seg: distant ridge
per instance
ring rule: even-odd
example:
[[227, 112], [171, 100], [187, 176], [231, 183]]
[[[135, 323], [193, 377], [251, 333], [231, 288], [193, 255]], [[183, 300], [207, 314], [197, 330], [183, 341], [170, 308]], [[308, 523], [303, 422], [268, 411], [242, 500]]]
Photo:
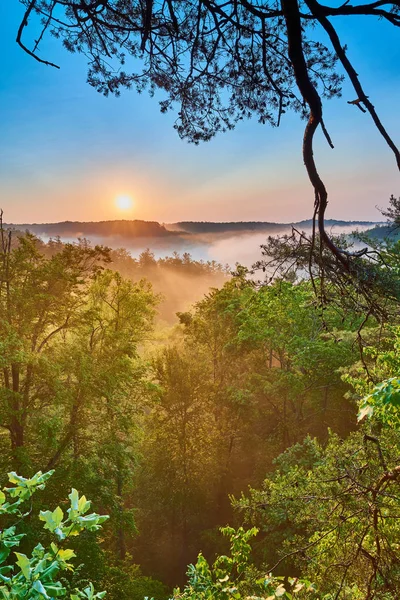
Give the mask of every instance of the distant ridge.
[[89, 222], [67, 221], [56, 223], [11, 224], [6, 225], [7, 227], [18, 230], [27, 230], [37, 235], [56, 236], [75, 238], [89, 236], [99, 236], [104, 237], [119, 236], [126, 239], [137, 238], [151, 238], [168, 237], [174, 234], [156, 221], [132, 220], [111, 220], [107, 221]]
[[[22, 232], [27, 230], [39, 236], [68, 238], [97, 237], [105, 238], [110, 237], [119, 237], [126, 240], [170, 238], [178, 236], [186, 236], [206, 234], [218, 234], [264, 232], [270, 234], [286, 230], [292, 226], [302, 229], [311, 227], [313, 221], [309, 219], [293, 223], [281, 223], [254, 221], [244, 222], [215, 222], [185, 221], [167, 224], [161, 224], [155, 221], [135, 220], [115, 220], [92, 222], [68, 221], [53, 223], [9, 224], [5, 226]], [[380, 223], [372, 221], [350, 221], [330, 219], [326, 221], [327, 229], [335, 226], [342, 227], [374, 227]]]
[[[304, 227], [311, 227], [313, 221], [309, 219], [293, 223], [281, 223], [254, 221], [244, 222], [228, 222], [186, 221], [166, 224], [167, 228], [176, 232], [197, 233], [217, 233], [247, 231], [276, 231], [286, 229], [292, 225], [299, 228]], [[351, 221], [328, 219], [325, 222], [327, 228], [335, 226], [362, 226], [367, 227], [376, 225], [377, 221]]]

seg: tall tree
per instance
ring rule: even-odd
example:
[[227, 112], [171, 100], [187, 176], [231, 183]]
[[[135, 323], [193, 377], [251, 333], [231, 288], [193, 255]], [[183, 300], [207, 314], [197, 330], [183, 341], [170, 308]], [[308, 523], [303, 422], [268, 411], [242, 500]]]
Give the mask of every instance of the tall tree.
[[[6, 232], [0, 226], [0, 342], [2, 346], [1, 359], [0, 393], [2, 397], [2, 427], [9, 432], [13, 461], [18, 467], [23, 459], [28, 416], [33, 406], [37, 405], [41, 393], [36, 384], [35, 378], [38, 371], [46, 372], [49, 347], [60, 337], [79, 323], [85, 310], [85, 281], [89, 281], [99, 269], [101, 261], [107, 260], [107, 253], [104, 248], [68, 244], [47, 260], [38, 247], [38, 240], [30, 234], [21, 237], [13, 244], [11, 232]], [[51, 394], [52, 376], [47, 368], [47, 378], [42, 378], [42, 387], [47, 387], [47, 393]]]
[[27, 234], [15, 239], [2, 230], [3, 247], [0, 258], [0, 424], [8, 435], [1, 436], [1, 469], [23, 467], [25, 472], [39, 468], [56, 469], [58, 486], [68, 487], [72, 479], [89, 489], [114, 517], [110, 543], [120, 557], [124, 559], [127, 533], [135, 531], [133, 516], [128, 497], [133, 485], [133, 475], [137, 462], [137, 444], [140, 416], [147, 401], [151, 399], [144, 361], [139, 357], [139, 345], [144, 343], [151, 329], [157, 300], [148, 282], [133, 283], [102, 266], [110, 254], [106, 249], [85, 244], [51, 244], [45, 247], [33, 235]]

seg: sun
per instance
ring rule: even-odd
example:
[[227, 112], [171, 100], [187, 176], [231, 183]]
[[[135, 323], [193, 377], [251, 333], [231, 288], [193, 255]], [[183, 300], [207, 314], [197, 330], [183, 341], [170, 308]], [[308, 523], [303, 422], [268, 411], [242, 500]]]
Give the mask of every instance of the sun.
[[116, 197], [115, 202], [116, 205], [118, 209], [122, 211], [126, 211], [132, 208], [133, 204], [133, 201], [131, 196], [127, 195], [120, 195]]

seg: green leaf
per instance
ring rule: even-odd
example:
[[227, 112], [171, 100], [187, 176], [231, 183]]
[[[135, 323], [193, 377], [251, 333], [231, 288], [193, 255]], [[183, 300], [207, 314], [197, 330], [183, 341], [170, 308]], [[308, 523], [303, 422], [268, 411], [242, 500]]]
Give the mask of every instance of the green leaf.
[[66, 549], [64, 550], [59, 550], [58, 555], [59, 558], [64, 561], [67, 561], [76, 556], [75, 552], [71, 549]]
[[80, 513], [85, 513], [90, 507], [90, 501], [87, 501], [86, 497], [83, 495], [79, 500], [78, 505], [78, 509]]
[[40, 470], [36, 475], [38, 476], [38, 483], [42, 484], [44, 483], [54, 474], [55, 470], [54, 469], [42, 474]]
[[42, 544], [40, 543], [36, 545], [32, 552], [32, 556], [36, 557], [37, 558], [42, 558], [44, 554], [44, 550], [45, 550]]
[[0, 592], [1, 596], [0, 597], [5, 600], [9, 600], [10, 598], [10, 594], [8, 590], [5, 586], [0, 586]]
[[21, 570], [25, 578], [28, 580], [30, 579], [31, 571], [30, 565], [30, 561], [26, 555], [21, 553], [15, 552], [15, 554], [17, 557], [17, 563]]
[[79, 495], [77, 490], [73, 488], [68, 496], [71, 502], [71, 508], [76, 511], [78, 511]]
[[60, 566], [57, 560], [55, 560], [50, 564], [48, 568], [43, 571], [42, 578], [44, 580], [48, 579], [51, 580], [57, 573], [60, 569]]
[[19, 476], [16, 472], [11, 472], [9, 473], [8, 474], [8, 478], [10, 483], [18, 484], [19, 485], [23, 485], [28, 480], [23, 477]]
[[10, 553], [10, 549], [5, 546], [4, 547], [0, 549], [0, 564], [6, 560]]
[[57, 528], [59, 526], [63, 519], [64, 514], [61, 508], [59, 507], [58, 507], [53, 511], [52, 516], [53, 520]]
[[359, 423], [361, 421], [365, 418], [368, 417], [368, 418], [372, 416], [374, 411], [374, 408], [370, 405], [365, 405], [359, 412], [357, 419]]
[[56, 584], [45, 584], [45, 588], [50, 597], [57, 597], [64, 596], [66, 592], [66, 589], [59, 584], [55, 583]]
[[54, 522], [53, 517], [53, 512], [48, 510], [44, 511], [40, 511], [39, 517], [40, 519], [41, 520], [45, 522], [45, 524], [44, 528], [50, 530], [52, 533], [57, 526]]
[[56, 554], [58, 553], [58, 547], [53, 541], [50, 545], [50, 547], [53, 553]]
[[40, 580], [36, 580], [31, 587], [45, 598], [48, 599], [49, 597], [45, 588]]

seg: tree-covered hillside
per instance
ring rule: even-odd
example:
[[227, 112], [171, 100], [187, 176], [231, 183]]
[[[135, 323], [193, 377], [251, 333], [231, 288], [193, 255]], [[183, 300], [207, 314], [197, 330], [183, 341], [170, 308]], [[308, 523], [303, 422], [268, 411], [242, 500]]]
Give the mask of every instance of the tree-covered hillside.
[[[320, 282], [306, 278], [299, 258], [299, 276], [277, 274], [260, 286], [240, 267], [232, 276], [215, 263], [194, 262], [188, 254], [158, 260], [148, 251], [135, 260], [125, 250], [115, 251], [86, 243], [64, 244], [56, 240], [45, 244], [29, 233], [18, 236], [1, 229], [0, 296], [0, 461], [4, 484], [7, 472], [14, 471], [29, 478], [39, 471], [56, 470], [24, 518], [19, 554], [4, 552], [1, 594], [8, 599], [65, 596], [87, 588], [89, 580], [111, 600], [176, 599], [209, 600], [292, 598], [396, 600], [400, 582], [398, 542], [399, 534], [399, 327], [397, 289], [399, 246], [396, 242], [379, 246], [386, 265], [384, 284], [371, 288], [378, 311], [365, 309], [363, 294], [344, 297], [339, 288], [324, 283], [325, 299], [314, 293]], [[74, 573], [65, 568], [59, 594], [44, 577], [48, 592], [38, 587], [31, 565], [24, 581], [26, 596], [6, 595], [7, 572], [40, 542], [45, 548], [58, 512], [44, 531], [35, 514], [47, 506], [61, 506], [73, 487], [91, 498], [98, 512], [110, 515], [100, 535], [90, 528], [68, 541], [68, 548], [79, 557]], [[163, 300], [156, 286], [170, 274], [176, 296], [170, 296], [169, 315], [176, 297], [176, 320], [162, 323], [157, 315]], [[184, 287], [193, 288], [201, 281], [214, 285], [190, 307]], [[13, 524], [4, 512], [3, 528]], [[179, 293], [187, 299], [185, 307], [178, 301]]]

